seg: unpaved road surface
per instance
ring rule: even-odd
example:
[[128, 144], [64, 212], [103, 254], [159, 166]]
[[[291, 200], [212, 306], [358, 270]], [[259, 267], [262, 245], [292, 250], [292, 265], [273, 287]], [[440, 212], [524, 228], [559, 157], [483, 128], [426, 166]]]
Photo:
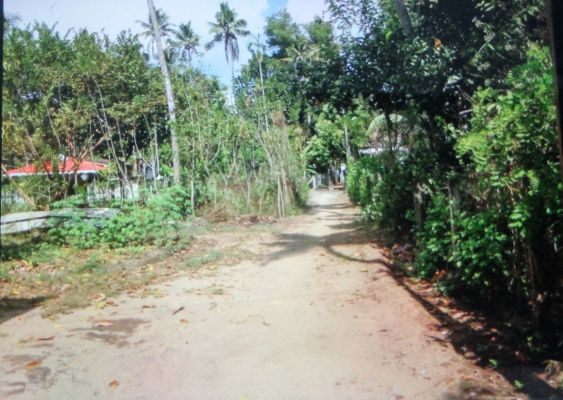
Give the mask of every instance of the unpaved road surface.
[[390, 274], [382, 250], [358, 234], [357, 211], [341, 192], [314, 192], [310, 213], [285, 221], [279, 233], [267, 232], [246, 240], [243, 231], [237, 232], [239, 245], [259, 255], [254, 260], [179, 275], [169, 282], [152, 286], [149, 297], [125, 295], [114, 299], [113, 306], [102, 309], [91, 307], [51, 320], [41, 318], [38, 308], [0, 324], [0, 399], [218, 399], [222, 400], [295, 399], [445, 399], [483, 396], [481, 384], [506, 385], [502, 377], [483, 371], [462, 357], [448, 343], [431, 339], [431, 329], [437, 323]]

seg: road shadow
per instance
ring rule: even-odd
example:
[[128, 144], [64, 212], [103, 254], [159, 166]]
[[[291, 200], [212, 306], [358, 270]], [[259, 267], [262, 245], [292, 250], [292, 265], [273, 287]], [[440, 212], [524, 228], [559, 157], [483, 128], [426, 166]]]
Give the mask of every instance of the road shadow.
[[324, 205], [312, 205], [309, 210], [311, 212], [317, 214], [327, 210], [336, 210], [351, 209], [354, 207], [349, 203], [341, 202], [343, 203], [339, 203]]
[[[15, 260], [29, 260], [38, 252], [42, 242], [40, 236], [36, 231], [32, 234], [15, 236], [15, 238], [9, 238], [3, 237], [2, 243], [2, 247], [0, 255], [0, 262], [9, 262]], [[18, 316], [38, 306], [49, 298], [44, 296], [25, 297], [25, 292], [18, 297], [14, 297], [9, 295], [0, 296], [0, 325], [8, 320]], [[3, 284], [2, 278], [0, 278], [0, 285]]]
[[1, 324], [30, 310], [38, 306], [48, 298], [40, 295], [36, 297], [28, 298], [22, 298], [0, 297], [0, 324]]
[[[352, 208], [348, 202], [325, 206], [313, 206], [309, 213], [313, 215], [322, 215], [324, 220], [338, 220], [343, 222], [329, 225], [330, 232], [320, 236], [303, 233], [280, 233], [271, 245], [280, 248], [272, 252], [264, 261], [264, 264], [306, 252], [315, 247], [319, 247], [344, 261], [364, 264], [379, 264], [386, 273], [430, 314], [438, 321], [440, 330], [447, 332], [446, 336], [431, 338], [445, 345], [449, 343], [456, 352], [480, 367], [493, 368], [509, 382], [519, 387], [519, 391], [533, 399], [544, 399], [548, 400], [563, 399], [563, 391], [552, 387], [538, 376], [544, 369], [522, 340], [499, 314], [477, 311], [470, 305], [448, 299], [454, 305], [449, 310], [443, 306], [444, 298], [416, 289], [411, 280], [402, 269], [382, 257], [369, 258], [342, 253], [341, 249], [349, 245], [366, 245], [383, 248], [390, 244], [385, 238], [368, 229], [358, 219], [358, 214], [345, 214], [337, 211]], [[474, 382], [462, 382], [459, 386], [446, 395], [445, 399], [486, 398], [498, 398], [491, 388]], [[466, 316], [461, 319], [452, 317], [452, 309]], [[433, 288], [428, 283], [425, 288]]]
[[[501, 323], [498, 315], [476, 312], [469, 306], [460, 302], [455, 302], [454, 310], [470, 316], [462, 321], [454, 317], [444, 307], [440, 307], [441, 301], [429, 295], [424, 295], [409, 284], [409, 277], [395, 265], [388, 263], [386, 272], [415, 300], [430, 314], [439, 321], [440, 326], [447, 334], [443, 337], [436, 336], [433, 340], [451, 344], [457, 353], [481, 367], [494, 367], [506, 380], [521, 387], [520, 392], [526, 394], [531, 399], [547, 399], [552, 400], [563, 399], [563, 391], [552, 387], [538, 376], [543, 369], [528, 348], [522, 345], [522, 338], [515, 335], [513, 329]], [[451, 392], [449, 399], [458, 399], [473, 398], [466, 393], [475, 393], [475, 389], [470, 391], [464, 382], [456, 392]]]
[[2, 239], [2, 247], [0, 255], [0, 261], [6, 261], [29, 258], [30, 256], [34, 254], [41, 245], [41, 240], [37, 237], [31, 237], [27, 238], [18, 238], [18, 240], [9, 240], [5, 238]]

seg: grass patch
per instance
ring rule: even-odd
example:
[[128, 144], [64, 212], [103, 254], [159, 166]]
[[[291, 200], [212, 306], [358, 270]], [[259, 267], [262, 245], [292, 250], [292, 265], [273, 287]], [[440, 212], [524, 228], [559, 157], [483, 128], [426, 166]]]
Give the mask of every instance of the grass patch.
[[220, 261], [224, 256], [223, 252], [219, 250], [212, 250], [202, 255], [192, 257], [186, 260], [184, 264], [186, 268], [199, 268], [207, 264], [214, 263]]
[[[108, 246], [101, 246], [95, 249], [79, 249], [69, 246], [56, 245], [41, 241], [42, 238], [32, 235], [25, 235], [3, 239], [0, 266], [0, 304], [12, 305], [21, 304], [24, 309], [34, 298], [42, 301], [33, 301], [33, 305], [44, 304], [44, 315], [49, 316], [91, 304], [99, 298], [105, 298], [119, 293], [125, 290], [136, 290], [154, 281], [161, 275], [153, 269], [146, 268], [146, 263], [156, 263], [167, 256], [166, 252], [149, 246], [134, 246], [111, 250]], [[14, 307], [0, 307], [0, 320], [4, 320], [12, 312]]]
[[[125, 292], [132, 294], [140, 290], [140, 295], [151, 297], [160, 296], [152, 289], [146, 287], [182, 270], [198, 268], [223, 260], [227, 253], [217, 249], [209, 250], [210, 245], [204, 243], [194, 247], [180, 246], [181, 241], [176, 243], [174, 256], [170, 254], [170, 249], [157, 248], [153, 246], [134, 246], [117, 249], [102, 246], [96, 249], [77, 249], [72, 247], [48, 245], [20, 240], [17, 244], [17, 249], [5, 253], [3, 244], [3, 257], [0, 263], [0, 305], [8, 305], [0, 308], [0, 321], [10, 317], [16, 309], [30, 308], [42, 304], [44, 308], [42, 313], [45, 317], [50, 317], [92, 304], [103, 307], [104, 299]], [[192, 237], [186, 240], [193, 243]], [[184, 262], [185, 255], [190, 258]]]
[[[92, 249], [79, 249], [75, 247], [48, 243], [41, 234], [32, 234], [3, 238], [0, 265], [0, 321], [10, 318], [16, 311], [43, 305], [43, 316], [49, 316], [69, 312], [73, 309], [92, 305], [103, 307], [105, 299], [123, 293], [154, 297], [159, 294], [150, 292], [148, 285], [166, 279], [180, 271], [192, 270], [219, 263], [223, 265], [233, 265], [247, 259], [253, 259], [256, 254], [241, 248], [242, 240], [275, 228], [275, 224], [257, 224], [246, 227], [242, 237], [239, 229], [236, 236], [228, 231], [237, 228], [231, 225], [220, 226], [179, 224], [178, 239], [170, 246], [150, 246], [134, 245], [115, 249], [109, 244], [102, 244]], [[205, 239], [206, 234], [213, 238], [222, 238], [218, 241]], [[202, 240], [194, 239], [199, 236], [203, 236]]]
[[81, 273], [86, 272], [93, 272], [98, 270], [101, 266], [102, 262], [100, 259], [98, 254], [92, 254], [79, 268], [78, 266], [77, 272]]

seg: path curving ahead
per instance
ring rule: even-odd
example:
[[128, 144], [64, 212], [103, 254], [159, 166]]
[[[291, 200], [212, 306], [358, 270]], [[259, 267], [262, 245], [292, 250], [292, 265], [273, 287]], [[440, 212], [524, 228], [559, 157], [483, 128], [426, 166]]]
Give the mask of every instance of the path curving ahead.
[[[74, 398], [234, 400], [284, 399], [437, 399], [458, 398], [488, 380], [503, 384], [501, 377], [485, 373], [467, 361], [448, 344], [428, 337], [438, 323], [390, 273], [383, 252], [357, 227], [358, 211], [340, 191], [318, 191], [312, 193], [310, 213], [285, 221], [279, 233], [266, 232], [246, 239], [243, 229], [235, 233], [242, 247], [259, 255], [253, 260], [182, 276], [153, 288], [158, 296], [147, 298], [121, 296], [116, 300], [117, 306], [101, 310], [83, 309], [54, 321], [41, 319], [36, 309], [0, 325], [0, 399], [53, 399]], [[41, 360], [40, 365], [30, 369], [21, 367], [35, 358]], [[54, 340], [39, 342], [24, 338], [56, 336]]]

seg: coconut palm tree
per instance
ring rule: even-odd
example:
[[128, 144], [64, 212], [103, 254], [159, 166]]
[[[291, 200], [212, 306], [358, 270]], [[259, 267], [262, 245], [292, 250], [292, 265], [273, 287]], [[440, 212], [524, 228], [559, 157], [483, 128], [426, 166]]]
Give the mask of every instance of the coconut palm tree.
[[[146, 21], [137, 20], [136, 22], [139, 23], [144, 30], [140, 34], [142, 37], [149, 38], [149, 42], [147, 44], [147, 53], [152, 56], [156, 56], [156, 41], [153, 28], [152, 27], [150, 13]], [[164, 39], [170, 36], [175, 33], [173, 24], [169, 22], [169, 18], [167, 14], [161, 9], [156, 9], [155, 11], [161, 37]], [[168, 60], [169, 58], [169, 54], [166, 54]]]
[[[169, 115], [170, 125], [171, 144], [173, 168], [173, 180], [175, 185], [180, 185], [181, 181], [181, 171], [179, 151], [178, 141], [175, 129], [176, 113], [173, 90], [171, 82], [167, 63], [165, 57], [161, 27], [161, 23], [167, 21], [163, 12], [159, 15], [155, 9], [153, 0], [147, 0], [149, 12], [149, 18], [151, 31], [150, 35], [153, 39], [153, 44], [156, 45], [159, 62], [164, 83]], [[164, 26], [169, 28], [169, 24]]]
[[288, 56], [282, 59], [282, 61], [296, 62], [299, 61], [303, 62], [308, 60], [309, 61], [318, 61], [320, 58], [320, 50], [319, 46], [314, 44], [311, 40], [301, 37], [294, 35], [293, 42], [291, 46], [287, 48], [287, 52]]
[[224, 43], [224, 47], [227, 63], [231, 63], [233, 79], [234, 77], [234, 62], [239, 60], [239, 53], [238, 38], [247, 36], [251, 33], [245, 29], [248, 23], [243, 19], [237, 19], [237, 13], [229, 6], [227, 2], [221, 2], [219, 11], [215, 14], [215, 21], [209, 23], [210, 27], [210, 33], [213, 34], [213, 39], [205, 45], [206, 50], [211, 49], [216, 43]]
[[252, 40], [248, 45], [248, 49], [251, 53], [253, 57], [254, 57], [260, 62], [264, 61], [263, 60], [266, 49], [266, 47], [262, 41], [260, 35], [260, 34], [256, 35], [252, 35]]
[[200, 36], [195, 33], [191, 25], [191, 21], [187, 23], [179, 25], [177, 30], [173, 34], [173, 39], [170, 40], [169, 44], [180, 60], [187, 60], [191, 63], [193, 56], [200, 54], [197, 49], [200, 45]]

